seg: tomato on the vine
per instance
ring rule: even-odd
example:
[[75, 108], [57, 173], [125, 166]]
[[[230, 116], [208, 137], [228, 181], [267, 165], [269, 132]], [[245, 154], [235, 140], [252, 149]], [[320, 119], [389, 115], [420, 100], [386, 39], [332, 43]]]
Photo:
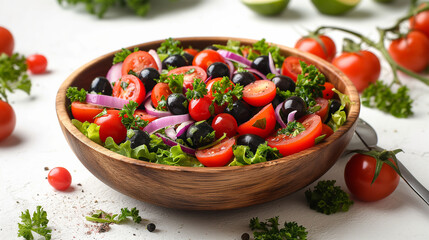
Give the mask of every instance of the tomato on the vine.
[[235, 143], [235, 138], [232, 138], [225, 140], [211, 148], [202, 150], [197, 150], [195, 154], [197, 158], [204, 166], [209, 167], [220, 167], [224, 166], [230, 162], [233, 158], [233, 146]]
[[45, 72], [47, 67], [47, 62], [48, 64], [46, 57], [40, 54], [35, 54], [27, 57], [26, 60], [27, 66], [31, 73], [36, 74], [40, 74]]
[[[429, 39], [429, 10], [418, 13], [416, 16], [411, 17], [409, 20], [409, 24], [411, 29], [420, 31], [426, 35]], [[423, 2], [419, 7], [420, 7], [424, 6]]]
[[119, 110], [107, 110], [107, 114], [104, 115], [96, 118], [94, 121], [94, 123], [100, 126], [99, 132], [100, 138], [101, 141], [105, 142], [106, 138], [110, 136], [111, 137], [113, 138], [114, 142], [118, 144], [125, 140], [127, 131], [126, 127], [122, 124], [120, 115], [119, 114]]
[[237, 130], [240, 135], [247, 134], [252, 134], [257, 135], [263, 138], [265, 138], [270, 135], [273, 131], [276, 125], [275, 112], [273, 107], [271, 103], [261, 109], [256, 115], [255, 115], [249, 120], [240, 125]]
[[67, 190], [71, 184], [72, 180], [71, 174], [70, 173], [66, 168], [60, 167], [56, 167], [52, 169], [51, 169], [49, 173], [47, 178], [50, 185], [54, 188], [61, 191]]
[[183, 86], [187, 89], [193, 89], [193, 85], [194, 79], [200, 79], [204, 82], [206, 81], [207, 77], [206, 71], [200, 67], [196, 66], [184, 66], [182, 67], [176, 68], [168, 72], [168, 75], [175, 74], [177, 75], [182, 74], [184, 75], [184, 81]]
[[0, 141], [1, 141], [5, 139], [11, 135], [15, 127], [16, 123], [16, 118], [15, 113], [12, 107], [7, 102], [0, 100]]
[[76, 101], [71, 103], [71, 110], [73, 117], [74, 118], [82, 122], [88, 121], [89, 122], [94, 122], [94, 117], [102, 112], [104, 108], [101, 106], [96, 105], [87, 103], [83, 103], [78, 101]]
[[422, 33], [418, 31], [410, 31], [406, 36], [392, 41], [389, 46], [388, 51], [392, 58], [401, 66], [412, 71], [416, 72], [420, 72], [424, 70], [428, 66], [429, 62], [429, 54], [428, 56], [429, 48], [429, 40], [427, 36]]
[[158, 66], [154, 58], [148, 52], [144, 51], [136, 51], [138, 52], [134, 52], [127, 56], [123, 62], [122, 69], [122, 75], [127, 75], [131, 71], [132, 71], [138, 74], [141, 71], [146, 68], [150, 67], [155, 69], [159, 71]]
[[154, 107], [157, 107], [160, 101], [164, 100], [166, 101], [168, 97], [168, 96], [172, 94], [172, 92], [169, 87], [168, 83], [157, 83], [154, 87], [152, 91], [151, 98], [152, 103]]
[[288, 56], [290, 57], [286, 57], [282, 65], [281, 72], [281, 74], [290, 77], [295, 83], [297, 80], [298, 75], [302, 73], [301, 64], [300, 66], [300, 61], [304, 61], [304, 60], [298, 57], [292, 56]]
[[120, 80], [116, 81], [114, 86], [112, 96], [123, 99], [135, 101], [136, 102], [140, 105], [143, 101], [145, 99], [146, 93], [145, 87], [143, 83], [141, 82], [139, 78], [133, 75], [123, 75]]
[[13, 54], [14, 44], [14, 40], [13, 36], [9, 30], [5, 28], [0, 26], [0, 55], [3, 53], [5, 53], [10, 56]]
[[225, 61], [223, 57], [216, 51], [209, 49], [205, 49], [196, 54], [193, 60], [193, 66], [198, 66], [202, 68], [205, 72], [207, 70], [208, 66], [216, 62], [220, 62], [225, 63]]
[[322, 131], [322, 122], [320, 116], [314, 114], [307, 115], [298, 120], [305, 126], [305, 130], [293, 137], [285, 134], [281, 134], [277, 136], [273, 136], [266, 139], [269, 146], [273, 148], [277, 148], [282, 155], [287, 156], [301, 151], [311, 147], [315, 145], [315, 139], [321, 135]]
[[381, 69], [379, 60], [375, 55], [368, 51], [359, 51], [357, 52], [344, 52], [339, 55], [333, 59], [332, 64], [341, 70], [353, 83], [358, 91], [361, 92], [366, 88], [367, 88], [370, 83], [374, 83], [378, 78], [380, 74]]
[[243, 100], [249, 104], [258, 107], [267, 105], [269, 103], [275, 98], [276, 94], [276, 86], [273, 81], [267, 80], [259, 80], [246, 85], [243, 89]]
[[336, 51], [336, 47], [334, 42], [330, 37], [323, 35], [318, 35], [320, 36], [310, 37], [304, 37], [298, 40], [295, 45], [295, 48], [299, 49], [299, 50], [311, 53], [319, 57], [328, 61], [333, 61], [331, 60], [335, 57]]
[[213, 119], [212, 123], [212, 127], [215, 131], [215, 135], [216, 139], [218, 139], [224, 135], [224, 132], [228, 138], [230, 138], [236, 135], [238, 126], [237, 122], [233, 116], [227, 113], [221, 113], [217, 115]]
[[[395, 190], [398, 185], [400, 177], [390, 165], [383, 164], [379, 174], [375, 181], [372, 183], [373, 178], [376, 170], [376, 160], [374, 157], [362, 154], [355, 154], [346, 165], [344, 175], [346, 184], [351, 193], [360, 200], [370, 202], [382, 199], [390, 195]], [[394, 162], [390, 159], [389, 159], [392, 163]]]
[[212, 114], [210, 111], [210, 106], [212, 103], [212, 98], [211, 98], [207, 95], [202, 98], [198, 99], [194, 99], [190, 100], [188, 107], [190, 116], [196, 121], [200, 121], [209, 119], [210, 118]]

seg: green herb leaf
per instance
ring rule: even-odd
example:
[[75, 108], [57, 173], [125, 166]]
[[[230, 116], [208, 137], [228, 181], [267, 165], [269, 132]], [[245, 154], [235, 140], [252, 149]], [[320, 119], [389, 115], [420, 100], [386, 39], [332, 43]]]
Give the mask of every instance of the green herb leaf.
[[124, 126], [128, 129], [135, 129], [144, 128], [148, 123], [149, 122], [144, 120], [139, 116], [134, 116], [135, 110], [137, 109], [138, 105], [136, 102], [131, 100], [128, 104], [125, 105], [119, 113], [120, 118], [121, 116], [121, 121]]
[[253, 232], [254, 240], [306, 240], [308, 232], [307, 232], [305, 227], [299, 225], [295, 222], [285, 222], [282, 228], [280, 228], [279, 220], [278, 216], [268, 219], [264, 222], [259, 221], [258, 217], [251, 219], [249, 226]]
[[179, 45], [181, 45], [181, 42], [178, 40], [174, 40], [173, 38], [169, 38], [162, 42], [161, 44], [157, 51], [158, 54], [166, 54], [167, 56], [179, 54], [180, 55], [184, 54], [183, 53], [183, 48]]
[[156, 109], [157, 110], [164, 111], [168, 111], [167, 104], [167, 102], [164, 95], [162, 95], [160, 101], [159, 101], [157, 106]]
[[4, 53], [0, 55], [0, 100], [8, 101], [7, 95], [7, 91], [13, 94], [15, 90], [20, 90], [30, 94], [31, 86], [31, 82], [27, 74], [27, 67], [26, 60], [25, 56], [22, 56], [16, 53], [9, 57], [9, 56]]
[[96, 15], [100, 18], [103, 18], [104, 14], [112, 7], [119, 7], [123, 8], [125, 7], [132, 10], [136, 15], [141, 16], [145, 16], [150, 8], [150, 0], [126, 0], [128, 1], [120, 0], [57, 0], [58, 3], [62, 5], [65, 1], [69, 5], [73, 5], [84, 4], [87, 12], [91, 14]]
[[142, 219], [139, 215], [139, 209], [138, 211], [135, 207], [130, 210], [127, 208], [122, 208], [121, 210], [121, 214], [109, 214], [102, 210], [98, 210], [94, 212], [91, 216], [85, 216], [86, 220], [94, 222], [103, 223], [112, 223], [119, 224], [123, 222], [130, 216], [135, 223], [140, 223]]
[[24, 212], [21, 212], [21, 223], [18, 223], [18, 237], [23, 237], [28, 240], [34, 239], [33, 232], [38, 234], [43, 237], [47, 240], [51, 240], [51, 231], [53, 230], [46, 228], [49, 221], [47, 218], [47, 214], [41, 206], [37, 206], [35, 213], [34, 211], [32, 218], [28, 209]]
[[280, 129], [277, 133], [277, 135], [281, 135], [282, 134], [287, 135], [291, 137], [295, 137], [302, 132], [306, 130], [305, 126], [301, 123], [295, 120], [293, 121], [288, 123], [286, 127], [287, 128]]
[[140, 51], [138, 50], [140, 49], [136, 47], [132, 53], [130, 50], [123, 48], [122, 47], [122, 51], [115, 53], [113, 60], [113, 64], [116, 64], [124, 61], [127, 56], [134, 52]]
[[206, 84], [200, 79], [194, 79], [193, 85], [193, 89], [188, 89], [186, 93], [186, 98], [187, 96], [188, 100], [197, 99], [203, 98], [206, 94], [207, 95], [208, 90], [206, 88]]
[[329, 180], [325, 181], [319, 181], [312, 192], [309, 188], [305, 193], [305, 196], [310, 207], [312, 209], [325, 214], [328, 215], [335, 213], [339, 211], [346, 212], [353, 203], [348, 194], [342, 190], [339, 186], [334, 186], [336, 181], [334, 180]]
[[295, 92], [294, 95], [301, 97], [306, 103], [307, 107], [311, 107], [317, 104], [316, 103], [315, 99], [319, 97], [323, 97], [323, 93], [325, 80], [325, 76], [313, 65], [308, 65], [304, 62], [300, 60], [300, 64], [302, 69], [302, 73], [298, 75]]
[[235, 99], [241, 99], [243, 95], [243, 88], [244, 87], [239, 84], [234, 85], [229, 79], [228, 77], [223, 77], [222, 80], [214, 82], [211, 91], [212, 91], [212, 95], [214, 98], [213, 102], [217, 103], [219, 106], [223, 106], [224, 104], [228, 104], [227, 108], [232, 108], [233, 102], [234, 104]]
[[261, 40], [253, 44], [253, 50], [250, 50], [248, 57], [248, 59], [252, 61], [261, 55], [266, 55], [267, 57], [270, 52], [277, 68], [280, 68], [285, 58], [280, 52], [280, 48], [278, 46], [272, 45], [266, 42], [265, 39], [261, 39]]
[[170, 90], [174, 93], [181, 93], [183, 92], [184, 74], [162, 74], [159, 79], [155, 80], [159, 83], [167, 83], [169, 87]]
[[233, 151], [234, 155], [234, 160], [228, 165], [231, 166], [240, 166], [253, 164], [272, 160], [277, 159], [282, 157], [282, 156], [276, 148], [272, 148], [267, 145], [267, 143], [266, 143], [259, 145], [255, 153], [251, 151], [249, 146], [239, 145], [235, 146]]
[[103, 111], [98, 114], [94, 117], [94, 119], [105, 115], [107, 114], [107, 109], [105, 108], [104, 107]]
[[85, 102], [86, 100], [86, 95], [89, 93], [84, 89], [83, 88], [79, 91], [77, 87], [70, 87], [67, 89], [66, 96], [69, 100], [70, 99], [71, 102], [79, 101], [80, 102]]

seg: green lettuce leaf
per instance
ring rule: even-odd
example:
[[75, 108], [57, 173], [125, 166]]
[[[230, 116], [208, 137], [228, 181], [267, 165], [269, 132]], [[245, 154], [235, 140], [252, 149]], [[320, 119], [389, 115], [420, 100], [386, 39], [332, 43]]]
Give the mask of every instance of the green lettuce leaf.
[[97, 125], [97, 124], [86, 121], [83, 123], [78, 120], [74, 119], [72, 119], [72, 124], [81, 132], [90, 139], [95, 142], [101, 145], [103, 145], [103, 144], [100, 138], [99, 133], [100, 126]]
[[272, 148], [267, 145], [267, 143], [265, 143], [258, 146], [257, 150], [254, 154], [248, 146], [240, 145], [236, 146], [234, 150], [233, 149], [234, 156], [234, 160], [228, 165], [231, 166], [240, 166], [253, 164], [272, 160], [277, 159], [282, 157], [282, 156], [276, 148]]

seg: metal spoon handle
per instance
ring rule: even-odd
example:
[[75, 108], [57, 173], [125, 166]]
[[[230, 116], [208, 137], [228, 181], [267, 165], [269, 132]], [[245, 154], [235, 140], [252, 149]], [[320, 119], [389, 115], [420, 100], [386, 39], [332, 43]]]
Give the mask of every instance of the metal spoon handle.
[[[411, 188], [428, 206], [429, 204], [429, 191], [414, 177], [402, 163], [398, 160], [397, 163], [398, 163], [398, 167], [401, 173], [402, 177], [402, 178]], [[379, 150], [382, 149], [377, 146], [376, 148]]]

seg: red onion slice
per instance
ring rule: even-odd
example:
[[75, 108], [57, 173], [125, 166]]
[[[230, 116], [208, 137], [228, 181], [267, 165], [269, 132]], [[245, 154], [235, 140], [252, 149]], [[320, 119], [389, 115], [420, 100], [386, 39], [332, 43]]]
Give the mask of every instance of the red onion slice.
[[177, 139], [176, 134], [177, 136], [175, 129], [174, 131], [174, 127], [170, 126], [165, 129], [165, 133], [167, 136], [168, 137], [173, 140], [176, 140]]
[[118, 81], [122, 76], [122, 67], [123, 63], [121, 61], [120, 63], [114, 64], [109, 70], [106, 75], [106, 77], [109, 81], [111, 83]]
[[279, 74], [275, 66], [275, 65], [274, 61], [270, 52], [269, 52], [268, 56], [269, 62], [269, 66], [271, 73], [276, 74], [274, 75], [279, 75]]
[[186, 121], [180, 124], [176, 129], [177, 134], [176, 137], [179, 137], [185, 133], [186, 133], [187, 129], [196, 121], [190, 120], [188, 121]]
[[182, 123], [191, 119], [189, 114], [184, 114], [182, 115], [174, 115], [172, 116], [159, 118], [149, 123], [143, 130], [151, 134], [155, 132], [160, 129], [170, 126]]
[[252, 62], [244, 57], [229, 51], [221, 49], [217, 50], [217, 52], [225, 58], [232, 61], [237, 62], [249, 67], [250, 65], [251, 67]]
[[88, 103], [106, 107], [114, 108], [118, 109], [122, 109], [124, 105], [128, 104], [129, 102], [129, 100], [127, 100], [110, 96], [106, 95], [92, 94], [87, 94], [86, 97], [86, 102]]
[[157, 133], [155, 135], [161, 138], [165, 144], [171, 147], [176, 146], [174, 145], [179, 145], [183, 152], [184, 152], [191, 155], [195, 155], [196, 150], [182, 145], [168, 138], [161, 134]]
[[280, 115], [280, 110], [283, 103], [283, 102], [279, 104], [278, 105], [275, 109], [275, 117], [277, 121], [280, 125], [282, 128], [286, 128], [287, 126], [282, 119]]
[[210, 76], [207, 78], [206, 79], [204, 82], [204, 83], [208, 84], [206, 83], [212, 79], [212, 77]]
[[157, 65], [159, 73], [163, 72], [162, 71], [162, 63], [159, 57], [159, 56], [155, 50], [151, 49], [148, 52], [154, 59]]
[[145, 99], [144, 106], [148, 114], [158, 117], [162, 117], [171, 116], [172, 114], [172, 113], [168, 111], [164, 111], [156, 110], [152, 105], [152, 103], [151, 98]]
[[293, 111], [288, 114], [288, 119], [287, 117], [288, 122], [293, 122], [295, 119], [295, 115], [297, 111], [298, 110], [295, 110]]
[[145, 98], [143, 102], [145, 103], [147, 99], [151, 97], [152, 91], [148, 91], [150, 92], [147, 92]]
[[225, 60], [228, 66], [229, 66], [230, 74], [229, 79], [232, 79], [233, 74], [234, 70], [234, 66], [232, 62], [228, 60]]

